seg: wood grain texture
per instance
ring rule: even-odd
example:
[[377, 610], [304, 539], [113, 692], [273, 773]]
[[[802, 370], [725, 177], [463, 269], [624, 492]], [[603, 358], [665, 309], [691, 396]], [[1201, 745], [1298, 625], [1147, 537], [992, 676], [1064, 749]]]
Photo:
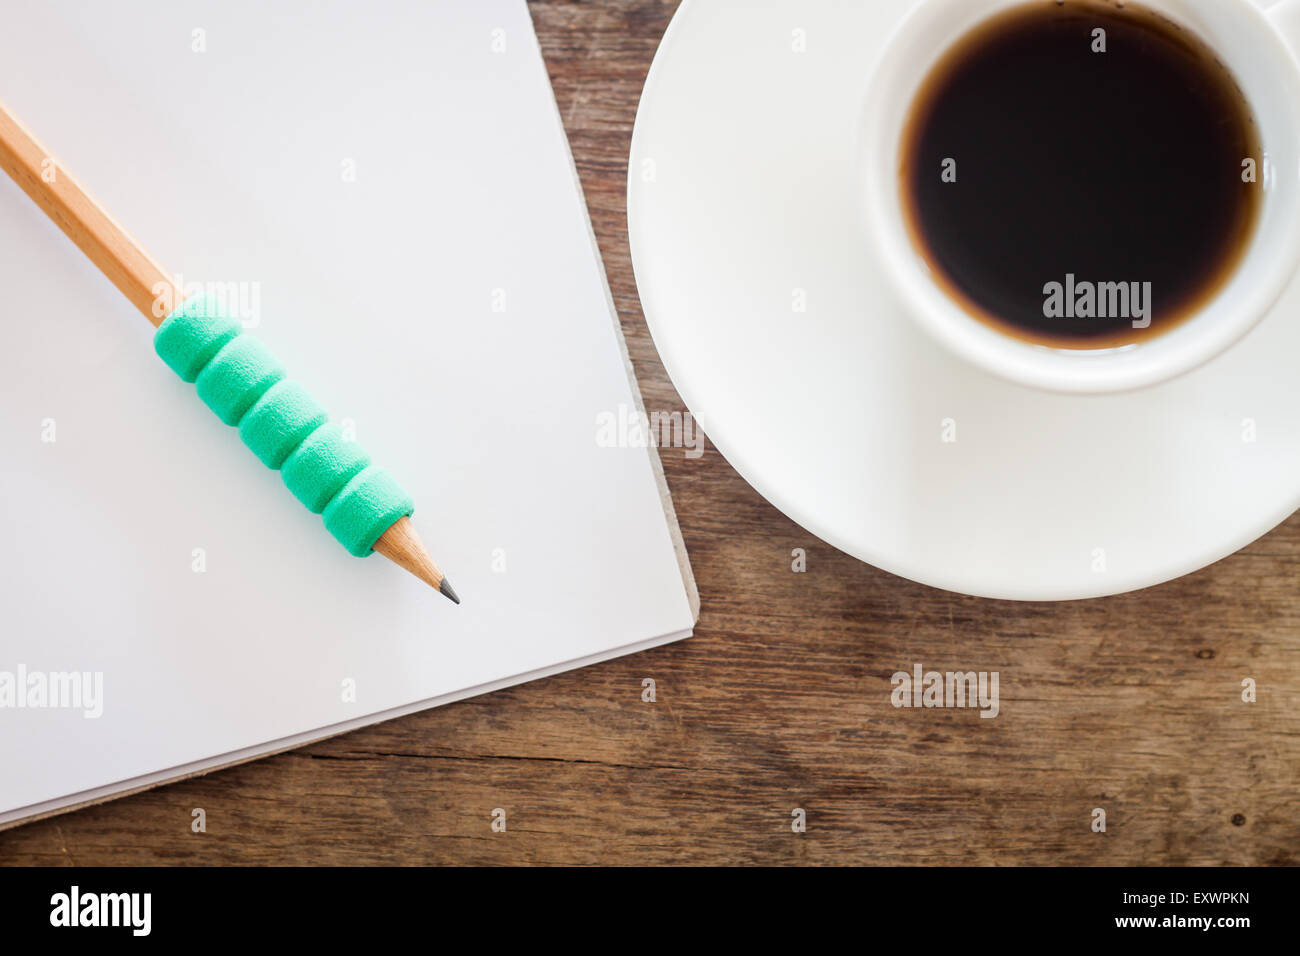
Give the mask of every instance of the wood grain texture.
[[[388, 723], [275, 757], [0, 834], [0, 860], [12, 863], [492, 863], [1287, 864], [1300, 859], [1300, 597], [1300, 520], [1296, 520], [1213, 568], [1158, 588], [1107, 600], [1058, 604], [991, 602], [928, 589], [868, 567], [815, 540], [763, 501], [711, 446], [700, 459], [669, 448], [661, 453], [704, 602], [696, 637], [686, 642]], [[628, 256], [624, 210], [625, 161], [641, 83], [675, 4], [653, 0], [541, 1], [531, 5], [648, 410], [681, 409], [645, 328]], [[936, 669], [999, 670], [1002, 714], [982, 721], [974, 710], [896, 710], [889, 704], [890, 674], [918, 662]], [[191, 809], [207, 810], [208, 833], [190, 833]], [[1258, 703], [1239, 700], [1243, 677], [1258, 681]], [[793, 548], [807, 549], [807, 572], [790, 573]], [[791, 810], [807, 810], [808, 832], [791, 833]], [[1090, 832], [1091, 811], [1107, 810], [1107, 833]], [[493, 808], [507, 810], [507, 832], [490, 831]], [[645, 677], [657, 681], [657, 702], [640, 700]]]

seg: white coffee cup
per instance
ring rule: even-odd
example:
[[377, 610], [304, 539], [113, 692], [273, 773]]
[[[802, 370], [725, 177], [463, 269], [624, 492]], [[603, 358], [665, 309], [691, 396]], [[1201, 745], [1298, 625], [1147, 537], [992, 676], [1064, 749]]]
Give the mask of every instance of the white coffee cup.
[[867, 223], [883, 265], [906, 308], [920, 325], [957, 355], [986, 370], [1020, 384], [1058, 392], [1108, 394], [1153, 385], [1191, 371], [1229, 348], [1251, 330], [1272, 308], [1300, 266], [1300, 68], [1295, 51], [1300, 50], [1300, 0], [1282, 0], [1264, 9], [1251, 0], [1138, 0], [1138, 4], [1192, 31], [1213, 49], [1239, 83], [1258, 125], [1264, 154], [1259, 176], [1264, 196], [1253, 238], [1228, 281], [1193, 316], [1166, 332], [1126, 346], [1103, 349], [1061, 349], [1022, 341], [981, 321], [952, 299], [931, 276], [928, 263], [907, 229], [899, 175], [904, 129], [918, 89], [945, 52], [979, 25], [1007, 9], [1044, 0], [919, 0], [887, 44], [864, 105], [860, 168], [864, 169]]

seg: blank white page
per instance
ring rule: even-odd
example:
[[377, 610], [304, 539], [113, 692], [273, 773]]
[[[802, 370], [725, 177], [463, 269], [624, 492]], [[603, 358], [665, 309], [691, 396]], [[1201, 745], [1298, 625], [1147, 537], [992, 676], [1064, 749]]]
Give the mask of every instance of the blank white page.
[[135, 0], [104, 5], [61, 0], [11, 10], [0, 33], [0, 97], [165, 266], [192, 282], [240, 283], [259, 338], [416, 498], [415, 523], [464, 602], [459, 608], [382, 558], [354, 559], [152, 351], [152, 328], [6, 176], [0, 190], [0, 671], [102, 673], [103, 716], [58, 708], [0, 707], [0, 824], [302, 742], [365, 723], [688, 635], [694, 615], [647, 448], [598, 445], [598, 416], [638, 403], [551, 89], [523, 0], [277, 4], [245, 0]]

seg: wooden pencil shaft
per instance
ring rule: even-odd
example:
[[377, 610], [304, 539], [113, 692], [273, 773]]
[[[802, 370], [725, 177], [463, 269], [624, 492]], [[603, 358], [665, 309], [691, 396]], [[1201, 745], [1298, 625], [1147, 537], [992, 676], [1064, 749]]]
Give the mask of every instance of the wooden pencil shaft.
[[155, 327], [167, 316], [155, 304], [162, 302], [166, 311], [180, 303], [182, 296], [173, 279], [157, 262], [82, 186], [0, 100], [0, 166], [98, 268]]

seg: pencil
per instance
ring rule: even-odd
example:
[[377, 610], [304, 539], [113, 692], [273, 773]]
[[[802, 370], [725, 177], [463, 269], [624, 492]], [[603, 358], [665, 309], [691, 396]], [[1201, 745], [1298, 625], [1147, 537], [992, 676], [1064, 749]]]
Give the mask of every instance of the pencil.
[[[324, 514], [326, 525], [354, 555], [377, 552], [458, 604], [459, 598], [424, 546], [408, 515], [412, 507], [404, 492], [360, 451], [338, 452], [337, 439], [322, 429], [323, 410], [314, 417], [303, 410], [310, 400], [277, 371], [256, 388], [244, 388], [234, 405], [223, 405], [219, 413], [227, 424], [240, 424], [241, 436], [268, 466], [278, 469], [296, 452], [313, 441], [318, 454], [301, 451], [297, 468], [282, 475], [303, 503]], [[207, 323], [199, 332], [211, 333], [213, 318], [190, 304], [172, 277], [37, 140], [0, 100], [0, 166], [159, 332], [154, 342], [161, 356], [180, 371], [163, 348], [170, 323], [188, 320]], [[220, 342], [210, 335], [203, 361], [209, 361], [240, 332], [228, 323]], [[262, 347], [250, 335], [241, 339], [240, 351], [262, 357]], [[199, 395], [217, 412], [216, 397], [204, 396], [202, 381]], [[230, 361], [237, 374], [246, 370], [249, 363]], [[173, 309], [163, 312], [158, 303], [169, 302]], [[269, 369], [275, 364], [268, 356], [262, 366]], [[218, 397], [230, 400], [230, 386]], [[186, 331], [178, 326], [170, 341]], [[296, 432], [282, 425], [302, 424]]]

